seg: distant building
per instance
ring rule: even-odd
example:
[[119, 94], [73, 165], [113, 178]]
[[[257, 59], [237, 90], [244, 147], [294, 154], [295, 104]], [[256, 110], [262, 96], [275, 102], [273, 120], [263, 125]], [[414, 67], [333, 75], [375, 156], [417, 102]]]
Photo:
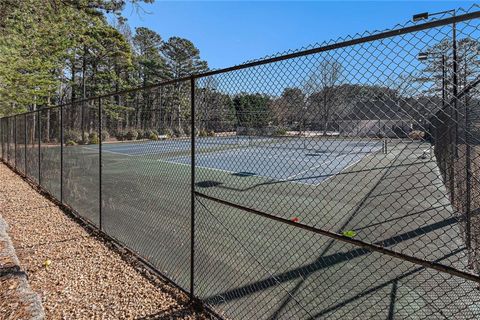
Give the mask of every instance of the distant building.
[[427, 131], [428, 123], [428, 114], [427, 110], [435, 107], [429, 99], [419, 100], [411, 99], [408, 101], [401, 101], [401, 103], [392, 100], [382, 101], [378, 100], [374, 101], [365, 101], [357, 102], [350, 112], [341, 119], [336, 121], [338, 129], [340, 135], [347, 136], [372, 137], [405, 138], [413, 130]]

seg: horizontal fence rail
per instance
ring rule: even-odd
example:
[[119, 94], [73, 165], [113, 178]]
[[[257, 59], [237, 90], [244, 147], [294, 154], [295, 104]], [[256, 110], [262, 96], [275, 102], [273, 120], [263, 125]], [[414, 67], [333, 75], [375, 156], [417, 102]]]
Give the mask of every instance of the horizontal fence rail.
[[0, 159], [110, 238], [133, 250], [147, 264], [189, 294], [193, 302], [203, 301], [220, 317], [239, 319], [348, 318], [382, 319], [433, 318], [476, 319], [480, 317], [479, 267], [480, 219], [480, 92], [480, 13], [474, 5], [469, 11], [444, 12], [442, 18], [347, 39], [299, 51], [151, 85], [38, 109], [0, 119]]

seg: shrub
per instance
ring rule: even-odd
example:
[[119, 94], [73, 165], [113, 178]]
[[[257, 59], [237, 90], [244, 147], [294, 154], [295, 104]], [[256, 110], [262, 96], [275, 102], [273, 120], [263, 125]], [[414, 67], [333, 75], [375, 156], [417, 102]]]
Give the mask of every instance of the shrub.
[[152, 130], [148, 129], [146, 130], [144, 130], [143, 133], [142, 137], [148, 139], [149, 139], [150, 135], [152, 134]]
[[88, 137], [89, 143], [90, 144], [99, 144], [99, 140], [98, 135], [96, 132], [91, 132], [93, 133], [90, 133]]
[[174, 137], [174, 133], [173, 130], [169, 129], [166, 129], [165, 132], [166, 137], [169, 139]]
[[158, 133], [160, 132], [154, 129], [150, 129], [146, 131], [145, 136], [147, 138], [151, 136], [151, 134], [155, 134], [157, 136], [161, 135]]
[[76, 144], [82, 140], [82, 136], [80, 131], [74, 130], [66, 130], [64, 133], [64, 141], [71, 141], [75, 143]]
[[125, 132], [122, 130], [115, 132], [115, 138], [119, 141], [123, 141], [125, 138]]
[[98, 135], [97, 132], [92, 132], [88, 134], [88, 137], [89, 139], [96, 138], [98, 139]]
[[215, 137], [215, 132], [212, 130], [211, 130], [207, 132], [207, 136], [211, 137]]
[[65, 144], [67, 146], [74, 146], [78, 144], [76, 142], [72, 140], [68, 140]]
[[115, 139], [117, 139], [119, 141], [123, 141], [123, 133], [120, 131], [116, 131], [114, 137], [115, 135]]
[[128, 140], [136, 140], [138, 136], [138, 132], [134, 129], [129, 129], [131, 130], [128, 130], [125, 136], [125, 139]]
[[199, 137], [206, 137], [208, 136], [208, 132], [204, 129], [201, 129], [198, 134]]
[[101, 136], [101, 140], [103, 141], [107, 141], [110, 137], [109, 133], [105, 130], [102, 130]]
[[156, 137], [157, 138], [153, 140], [159, 140], [159, 132], [157, 130], [153, 129], [147, 129], [149, 130], [145, 130], [144, 134], [144, 138], [152, 140], [152, 137]]
[[144, 138], [148, 138], [145, 135], [146, 133], [147, 132], [141, 129], [138, 129], [134, 131], [138, 132], [137, 133], [136, 139], [139, 140]]
[[144, 131], [143, 137], [147, 139], [149, 139], [152, 134], [156, 135], [156, 136], [160, 135], [158, 133], [158, 131], [150, 129], [148, 129]]
[[277, 128], [273, 131], [273, 135], [278, 136], [282, 136], [287, 134], [287, 130], [284, 128]]
[[150, 140], [156, 140], [154, 141], [159, 140], [158, 134], [157, 136], [156, 134], [152, 132], [150, 136], [149, 137]]
[[181, 137], [185, 135], [185, 133], [183, 129], [184, 128], [178, 127], [180, 128], [175, 128], [173, 131], [173, 136], [177, 137]]

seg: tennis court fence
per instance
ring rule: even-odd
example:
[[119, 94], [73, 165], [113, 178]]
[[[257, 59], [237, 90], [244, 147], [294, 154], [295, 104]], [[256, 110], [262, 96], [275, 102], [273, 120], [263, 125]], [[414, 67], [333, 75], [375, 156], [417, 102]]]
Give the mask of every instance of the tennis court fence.
[[480, 205], [480, 11], [474, 6], [467, 10], [446, 11], [436, 16], [420, 15], [415, 20], [388, 30], [357, 35], [232, 67], [54, 106], [28, 106], [29, 112], [0, 118], [0, 152], [1, 160], [100, 231], [130, 249], [162, 275], [191, 296], [193, 302], [204, 302], [218, 317], [237, 319], [255, 318], [268, 319], [361, 319], [478, 319], [480, 315], [480, 221], [478, 217]]

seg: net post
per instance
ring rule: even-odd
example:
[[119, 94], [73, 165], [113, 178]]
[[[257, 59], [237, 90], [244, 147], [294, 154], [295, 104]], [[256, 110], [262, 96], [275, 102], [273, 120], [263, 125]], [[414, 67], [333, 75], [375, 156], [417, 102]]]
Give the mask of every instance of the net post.
[[195, 295], [194, 292], [194, 263], [195, 243], [194, 239], [195, 235], [195, 79], [193, 76], [190, 78], [191, 108], [191, 160], [191, 230], [190, 267], [190, 302], [193, 303]]

